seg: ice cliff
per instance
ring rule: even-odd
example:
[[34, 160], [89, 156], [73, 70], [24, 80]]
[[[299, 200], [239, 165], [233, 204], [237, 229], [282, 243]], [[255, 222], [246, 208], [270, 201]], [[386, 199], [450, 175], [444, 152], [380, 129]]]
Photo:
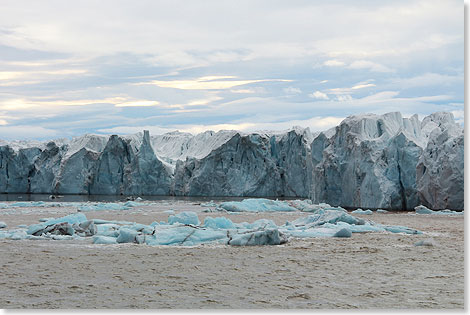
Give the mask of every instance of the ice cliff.
[[367, 114], [347, 117], [338, 127], [314, 135], [307, 129], [297, 128], [281, 133], [262, 132], [247, 134], [235, 131], [205, 132], [194, 136], [187, 133], [175, 132], [153, 136], [146, 132], [125, 136], [86, 135], [72, 139], [60, 139], [48, 142], [0, 141], [0, 193], [102, 194], [214, 196], [307, 197], [316, 203], [324, 202], [335, 206], [410, 210], [421, 204], [433, 209], [463, 209], [464, 199], [464, 129], [455, 122], [452, 114], [440, 112], [429, 115], [421, 121], [415, 116], [406, 119], [398, 112], [381, 115]]

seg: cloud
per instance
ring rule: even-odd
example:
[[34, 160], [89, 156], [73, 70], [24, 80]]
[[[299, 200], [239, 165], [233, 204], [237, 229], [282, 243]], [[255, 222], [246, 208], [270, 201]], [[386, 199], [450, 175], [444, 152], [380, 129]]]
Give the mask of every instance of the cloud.
[[345, 64], [344, 62], [337, 60], [326, 60], [323, 64], [323, 65], [331, 67], [335, 67], [344, 66]]
[[117, 107], [141, 107], [156, 106], [160, 104], [158, 101], [153, 101], [142, 100], [138, 101], [133, 101], [118, 103], [114, 105]]
[[232, 2], [209, 0], [207, 6], [179, 1], [145, 1], [136, 3], [83, 0], [79, 3], [47, 3], [31, 2], [26, 6], [20, 2], [5, 0], [0, 15], [0, 124], [44, 127], [69, 135], [122, 126], [159, 126], [163, 128], [201, 128], [205, 126], [237, 125], [249, 129], [246, 124], [265, 124], [266, 129], [309, 117], [313, 111], [319, 117], [342, 117], [363, 112], [403, 111], [425, 114], [438, 110], [461, 110], [451, 103], [464, 103], [464, 21], [461, 3], [457, 1], [360, 1], [354, 4], [341, 0], [331, 2], [307, 1], [286, 2], [265, 0]]
[[372, 87], [375, 87], [376, 85], [372, 83], [367, 83], [367, 80], [366, 82], [362, 82], [358, 83], [353, 86], [349, 88], [332, 88], [328, 90], [330, 92], [328, 93], [337, 94], [348, 94], [352, 93], [356, 90]]
[[367, 69], [374, 72], [380, 72], [387, 73], [394, 72], [396, 71], [392, 69], [385, 66], [381, 64], [370, 61], [364, 60], [358, 60], [353, 62], [347, 67], [350, 69], [358, 69], [362, 70], [363, 69]]
[[298, 94], [302, 93], [301, 89], [294, 87], [290, 86], [288, 87], [283, 89], [283, 91], [287, 94]]
[[65, 135], [58, 130], [49, 129], [40, 126], [30, 125], [17, 125], [15, 126], [0, 126], [1, 139], [8, 140], [38, 139], [41, 138], [49, 138], [49, 139], [60, 136], [62, 137]]
[[186, 90], [214, 90], [229, 89], [237, 86], [255, 83], [264, 82], [274, 81], [285, 82], [291, 82], [291, 80], [275, 79], [247, 80], [222, 80], [228, 78], [234, 78], [231, 76], [210, 76], [208, 77], [202, 77], [191, 80], [175, 80], [163, 81], [157, 80], [146, 82], [137, 83], [136, 85], [154, 85], [165, 88], [172, 88]]
[[316, 91], [313, 93], [308, 95], [311, 97], [316, 99], [320, 99], [327, 100], [329, 99], [328, 95], [320, 91]]
[[305, 128], [309, 128], [313, 131], [322, 131], [338, 125], [345, 117], [322, 117], [316, 116], [308, 119], [298, 120], [290, 120], [279, 122], [253, 122], [239, 123], [217, 124], [201, 124], [197, 125], [193, 124], [187, 125], [175, 125], [163, 127], [161, 126], [123, 126], [98, 130], [98, 132], [108, 134], [134, 134], [142, 131], [143, 130], [149, 130], [151, 134], [156, 135], [174, 131], [187, 132], [187, 133], [196, 134], [207, 131], [234, 130], [245, 132], [270, 131], [283, 131], [291, 129], [294, 126], [299, 126]]

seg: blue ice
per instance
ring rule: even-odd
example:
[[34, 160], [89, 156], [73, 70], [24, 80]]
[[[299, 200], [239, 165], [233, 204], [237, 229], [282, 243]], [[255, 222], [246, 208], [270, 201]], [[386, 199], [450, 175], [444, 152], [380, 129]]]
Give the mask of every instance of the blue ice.
[[286, 202], [261, 198], [254, 199], [245, 199], [240, 202], [235, 201], [227, 202], [222, 202], [218, 207], [227, 211], [240, 212], [257, 212], [280, 211], [297, 211], [297, 209], [287, 204]]

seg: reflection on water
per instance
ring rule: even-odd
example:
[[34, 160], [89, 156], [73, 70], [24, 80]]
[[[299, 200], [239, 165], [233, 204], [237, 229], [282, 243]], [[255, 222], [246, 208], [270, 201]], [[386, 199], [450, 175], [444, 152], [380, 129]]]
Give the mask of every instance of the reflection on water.
[[[89, 201], [94, 202], [109, 202], [124, 201], [128, 200], [129, 196], [117, 195], [64, 195], [52, 200], [50, 198], [49, 200], [50, 194], [0, 194], [0, 201], [38, 201], [71, 202], [85, 202]], [[206, 197], [202, 196], [198, 197], [178, 196], [141, 196], [142, 200], [157, 201], [177, 201], [200, 202], [205, 202], [213, 200], [216, 201], [238, 201], [251, 197]], [[296, 198], [287, 198], [265, 197], [271, 199], [287, 200]]]

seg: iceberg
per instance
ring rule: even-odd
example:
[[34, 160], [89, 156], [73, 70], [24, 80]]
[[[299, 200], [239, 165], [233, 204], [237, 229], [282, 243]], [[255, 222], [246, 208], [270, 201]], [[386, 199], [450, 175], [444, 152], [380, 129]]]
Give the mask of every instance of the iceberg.
[[297, 209], [293, 207], [282, 201], [265, 199], [261, 198], [255, 199], [245, 199], [240, 202], [233, 201], [227, 202], [222, 202], [218, 207], [224, 210], [235, 212], [263, 212], [286, 211], [297, 211]]
[[136, 238], [138, 234], [138, 232], [132, 229], [124, 228], [124, 227], [119, 229], [119, 234], [116, 240], [117, 243], [132, 243], [136, 242]]
[[346, 238], [351, 237], [352, 233], [377, 232], [386, 232], [412, 234], [421, 234], [422, 232], [408, 227], [383, 225], [357, 218], [344, 211], [319, 209], [316, 213], [288, 222], [281, 226], [277, 226], [272, 220], [260, 219], [253, 222], [234, 223], [226, 217], [206, 217], [202, 225], [195, 212], [183, 212], [169, 217], [168, 222], [154, 222], [149, 225], [125, 221], [115, 221], [98, 219], [88, 220], [83, 213], [77, 213], [31, 225], [26, 228], [21, 228], [0, 231], [0, 238], [4, 239], [19, 240], [23, 239], [84, 240], [91, 239], [93, 244], [114, 244], [129, 243], [153, 245], [189, 246], [204, 244], [220, 244], [236, 246], [273, 245], [284, 244], [291, 238], [340, 237]]
[[342, 229], [336, 232], [333, 236], [336, 237], [348, 238], [352, 236], [352, 234], [351, 230], [350, 230], [346, 228], [342, 228]]
[[422, 205], [418, 205], [420, 206], [415, 207], [415, 213], [418, 214], [424, 214], [443, 215], [463, 215], [464, 213], [464, 211], [460, 211], [460, 212], [447, 209], [437, 211], [428, 209], [428, 208]]
[[172, 224], [179, 223], [187, 225], [194, 225], [196, 226], [200, 224], [199, 218], [195, 212], [185, 211], [187, 212], [182, 212], [178, 214], [174, 215], [170, 215], [168, 218], [168, 223], [172, 225]]
[[204, 220], [204, 227], [214, 229], [231, 229], [235, 228], [235, 226], [231, 220], [227, 218], [223, 217], [218, 217], [214, 218], [210, 217], [206, 217]]
[[234, 236], [228, 241], [228, 244], [234, 246], [245, 246], [268, 245], [279, 245], [283, 244], [287, 242], [287, 237], [277, 229], [267, 229], [265, 230], [245, 233], [241, 233]]
[[6, 228], [7, 226], [7, 224], [5, 222], [1, 221], [0, 222], [0, 228]]
[[369, 209], [365, 210], [361, 209], [357, 209], [357, 210], [352, 211], [352, 213], [357, 214], [367, 215], [371, 215], [373, 214], [372, 210]]
[[116, 238], [115, 237], [111, 237], [107, 236], [98, 235], [93, 237], [93, 244], [117, 244]]
[[81, 213], [75, 213], [77, 214], [73, 214], [60, 218], [54, 219], [44, 222], [37, 224], [30, 225], [27, 230], [27, 233], [31, 235], [35, 235], [42, 232], [45, 229], [49, 226], [53, 226], [60, 223], [67, 223], [71, 225], [75, 224], [79, 224], [83, 222], [87, 221], [87, 219], [85, 215]]

